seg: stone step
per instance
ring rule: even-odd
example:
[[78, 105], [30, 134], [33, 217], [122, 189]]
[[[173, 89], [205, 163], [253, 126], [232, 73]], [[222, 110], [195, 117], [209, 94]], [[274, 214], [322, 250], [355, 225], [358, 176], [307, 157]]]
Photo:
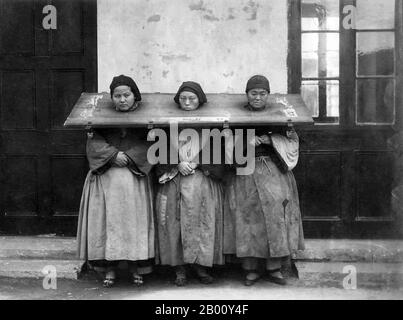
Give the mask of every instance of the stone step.
[[77, 256], [76, 239], [68, 237], [40, 236], [0, 236], [0, 259], [10, 258], [31, 259], [76, 260]]
[[398, 263], [403, 262], [403, 241], [399, 240], [328, 240], [310, 239], [306, 241], [306, 249], [298, 253], [297, 258], [298, 260], [307, 261], [321, 261], [344, 262], [368, 262], [391, 263]]
[[[303, 261], [321, 261], [344, 262], [361, 262], [398, 263], [403, 262], [403, 241], [399, 240], [339, 240], [317, 239], [307, 239], [305, 242], [306, 246], [306, 250], [299, 252], [296, 259]], [[77, 259], [76, 250], [77, 246], [75, 238], [48, 236], [0, 236], [0, 259], [10, 258], [33, 259], [73, 260]]]
[[50, 277], [54, 276], [58, 279], [77, 279], [83, 265], [85, 261], [77, 260], [60, 260], [38, 259], [0, 259], [0, 277], [19, 278], [38, 278], [36, 279], [45, 278], [46, 274]]
[[403, 263], [379, 263], [357, 262], [352, 263], [332, 262], [305, 262], [297, 261], [296, 265], [298, 269], [300, 280], [309, 282], [325, 284], [347, 289], [352, 289], [351, 287], [355, 282], [357, 287], [367, 287], [371, 286], [389, 288], [403, 288]]

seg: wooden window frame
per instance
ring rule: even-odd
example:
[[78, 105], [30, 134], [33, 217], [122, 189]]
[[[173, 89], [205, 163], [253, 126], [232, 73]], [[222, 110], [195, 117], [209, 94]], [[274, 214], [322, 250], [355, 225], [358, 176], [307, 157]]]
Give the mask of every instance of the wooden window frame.
[[[339, 97], [339, 121], [336, 125], [341, 128], [349, 128], [374, 127], [387, 128], [392, 127], [399, 130], [403, 130], [403, 1], [396, 0], [395, 25], [395, 81], [396, 85], [395, 96], [395, 124], [361, 124], [357, 123], [356, 80], [357, 80], [356, 69], [357, 64], [356, 57], [356, 29], [345, 29], [342, 25], [344, 14], [342, 9], [346, 6], [351, 5], [356, 6], [356, 0], [340, 0], [340, 52]], [[288, 0], [288, 42], [289, 46], [287, 63], [288, 67], [288, 93], [301, 94], [302, 74], [302, 68], [301, 45], [302, 38], [301, 17], [301, 0]], [[336, 124], [329, 124], [326, 118], [317, 124], [334, 127]]]

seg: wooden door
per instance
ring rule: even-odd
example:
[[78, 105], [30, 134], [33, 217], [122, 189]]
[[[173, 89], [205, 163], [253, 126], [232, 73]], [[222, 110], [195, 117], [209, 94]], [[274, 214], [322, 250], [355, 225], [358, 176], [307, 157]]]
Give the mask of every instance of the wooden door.
[[[78, 208], [83, 183], [88, 166], [85, 157], [85, 134], [81, 131], [70, 130], [63, 128], [63, 124], [73, 105], [83, 91], [96, 92], [97, 88], [96, 29], [96, 2], [80, 0], [69, 1], [61, 0], [0, 0], [0, 180], [0, 234], [35, 234], [52, 233], [73, 235], [75, 232]], [[56, 29], [44, 29], [43, 21], [50, 11], [43, 12], [43, 8], [51, 4], [56, 10]]]

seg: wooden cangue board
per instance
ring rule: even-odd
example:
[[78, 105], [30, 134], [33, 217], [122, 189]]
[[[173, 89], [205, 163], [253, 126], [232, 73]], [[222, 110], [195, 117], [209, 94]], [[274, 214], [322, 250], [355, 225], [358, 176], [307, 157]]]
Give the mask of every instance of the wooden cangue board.
[[166, 127], [175, 122], [180, 126], [199, 126], [203, 127], [232, 126], [242, 126], [253, 125], [257, 126], [270, 125], [282, 125], [291, 123], [295, 125], [302, 124], [313, 124], [312, 114], [306, 106], [300, 95], [292, 94], [274, 94], [269, 96], [268, 106], [265, 110], [252, 112], [244, 108], [247, 102], [244, 94], [207, 94], [208, 102], [198, 109], [193, 111], [182, 111], [173, 100], [174, 94], [142, 94], [142, 100], [139, 107], [135, 110], [130, 112], [119, 112], [114, 109], [109, 93], [103, 93], [82, 93], [65, 122], [64, 126], [73, 128], [106, 127]]

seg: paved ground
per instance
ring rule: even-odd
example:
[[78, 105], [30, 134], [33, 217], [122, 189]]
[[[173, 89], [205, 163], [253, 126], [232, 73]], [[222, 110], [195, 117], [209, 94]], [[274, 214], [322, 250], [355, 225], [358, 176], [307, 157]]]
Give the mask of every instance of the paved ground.
[[215, 276], [217, 280], [214, 284], [206, 286], [201, 284], [195, 279], [191, 279], [189, 285], [183, 288], [178, 288], [173, 285], [173, 275], [165, 270], [161, 273], [148, 276], [146, 284], [140, 288], [134, 287], [128, 283], [125, 274], [121, 274], [120, 282], [114, 287], [109, 289], [103, 288], [101, 279], [92, 273], [79, 280], [57, 280], [57, 290], [43, 288], [43, 279], [22, 279], [0, 278], [0, 299], [14, 299], [75, 300], [114, 299], [149, 300], [251, 300], [282, 300], [289, 299], [304, 300], [308, 299], [321, 300], [333, 299], [338, 300], [349, 300], [353, 299], [366, 300], [378, 300], [391, 299], [403, 300], [403, 288], [381, 282], [361, 283], [357, 281], [357, 290], [344, 290], [341, 280], [311, 281], [306, 281], [291, 279], [289, 286], [283, 287], [261, 280], [252, 287], [245, 287], [242, 282], [242, 277], [238, 270], [216, 272]]

